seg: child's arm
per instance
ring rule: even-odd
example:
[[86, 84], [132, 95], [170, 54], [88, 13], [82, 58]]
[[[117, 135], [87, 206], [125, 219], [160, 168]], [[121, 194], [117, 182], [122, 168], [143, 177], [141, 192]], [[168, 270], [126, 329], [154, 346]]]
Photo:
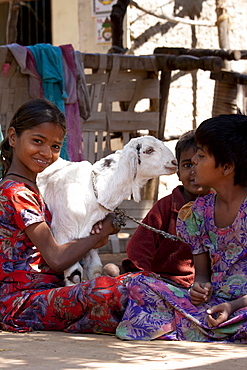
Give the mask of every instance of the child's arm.
[[211, 273], [210, 260], [208, 252], [204, 252], [204, 253], [193, 255], [194, 264], [195, 268], [195, 277], [193, 285], [190, 289], [190, 295], [191, 301], [194, 305], [198, 305], [202, 303], [208, 302], [210, 299], [212, 294]]
[[[123, 268], [127, 271], [138, 271], [136, 270], [152, 271], [152, 266], [157, 248], [159, 244], [159, 238], [158, 234], [140, 225], [139, 225], [130, 239], [128, 243], [126, 248], [127, 258], [123, 260], [122, 264]], [[143, 219], [143, 223], [160, 230], [168, 231], [167, 229], [168, 225], [168, 221], [171, 216], [171, 205], [170, 196], [163, 198], [156, 202]], [[165, 257], [165, 250], [164, 255]]]
[[227, 302], [214, 306], [211, 308], [207, 310], [208, 318], [208, 323], [209, 327], [215, 327], [227, 320], [230, 315], [235, 311], [246, 306], [247, 306], [247, 295], [232, 301]]
[[101, 248], [107, 241], [108, 235], [116, 233], [120, 230], [114, 228], [113, 223], [115, 216], [114, 214], [108, 214], [102, 222], [102, 229], [98, 232], [92, 234], [85, 238], [79, 239], [60, 245], [57, 244], [46, 222], [35, 223], [27, 227], [25, 231], [27, 235], [40, 252], [48, 265], [55, 271], [59, 273], [71, 266], [85, 256], [88, 251], [94, 248]]

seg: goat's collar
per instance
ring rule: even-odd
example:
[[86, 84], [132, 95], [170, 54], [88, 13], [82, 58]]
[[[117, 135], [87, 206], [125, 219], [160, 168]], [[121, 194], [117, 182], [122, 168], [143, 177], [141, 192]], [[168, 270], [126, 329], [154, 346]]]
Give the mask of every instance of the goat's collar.
[[92, 185], [95, 197], [99, 205], [107, 211], [110, 212], [114, 212], [114, 210], [111, 210], [106, 207], [100, 203], [98, 201], [98, 193], [96, 185], [96, 177], [97, 177], [95, 172], [93, 170], [91, 173]]

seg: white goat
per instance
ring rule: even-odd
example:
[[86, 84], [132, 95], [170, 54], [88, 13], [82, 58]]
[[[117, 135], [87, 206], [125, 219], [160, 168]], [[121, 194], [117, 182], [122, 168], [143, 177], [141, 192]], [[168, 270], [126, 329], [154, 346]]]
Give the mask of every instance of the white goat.
[[[60, 158], [37, 176], [38, 185], [52, 216], [51, 229], [56, 240], [60, 244], [76, 239], [88, 236], [94, 224], [105, 217], [109, 210], [114, 210], [121, 202], [132, 194], [134, 201], [139, 202], [141, 189], [149, 179], [163, 175], [169, 175], [175, 173], [177, 169], [177, 162], [171, 151], [159, 140], [151, 136], [143, 136], [130, 140], [123, 148], [92, 164], [88, 161], [76, 162], [70, 162]], [[84, 278], [91, 279], [101, 275], [102, 269], [101, 261], [96, 250], [92, 249], [84, 258], [84, 269], [79, 262], [64, 272], [66, 286], [80, 282], [84, 270]], [[77, 273], [77, 278], [73, 279]]]

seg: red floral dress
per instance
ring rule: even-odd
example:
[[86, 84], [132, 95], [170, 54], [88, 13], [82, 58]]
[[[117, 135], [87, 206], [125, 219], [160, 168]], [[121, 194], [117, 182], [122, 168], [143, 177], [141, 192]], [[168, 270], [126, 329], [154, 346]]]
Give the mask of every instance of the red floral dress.
[[34, 223], [45, 222], [50, 226], [51, 216], [43, 200], [42, 196], [31, 187], [21, 182], [9, 180], [0, 186], [0, 329], [18, 331], [45, 330], [61, 330], [75, 333], [82, 332], [86, 333], [107, 332], [114, 332], [123, 314], [127, 298], [126, 288], [119, 280], [106, 276], [84, 282], [72, 287], [64, 287], [63, 276], [56, 273], [47, 265], [40, 253], [26, 235], [25, 228]]

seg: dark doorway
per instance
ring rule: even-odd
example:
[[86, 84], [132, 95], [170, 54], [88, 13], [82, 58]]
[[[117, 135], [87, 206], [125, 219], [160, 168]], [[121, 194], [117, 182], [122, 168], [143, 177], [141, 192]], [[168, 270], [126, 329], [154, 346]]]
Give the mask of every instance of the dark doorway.
[[51, 0], [39, 0], [37, 1], [24, 1], [20, 3], [19, 17], [18, 22], [17, 29], [18, 33], [17, 38], [17, 43], [23, 46], [33, 45], [39, 43], [52, 43], [51, 26]]

